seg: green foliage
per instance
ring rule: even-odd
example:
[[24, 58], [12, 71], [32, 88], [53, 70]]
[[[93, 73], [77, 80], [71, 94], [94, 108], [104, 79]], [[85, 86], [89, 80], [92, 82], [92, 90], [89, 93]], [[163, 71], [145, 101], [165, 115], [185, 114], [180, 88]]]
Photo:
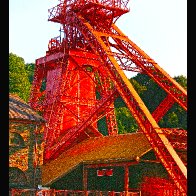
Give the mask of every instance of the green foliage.
[[122, 107], [120, 108], [116, 108], [115, 111], [117, 117], [118, 131], [119, 134], [123, 134], [127, 133], [136, 132], [136, 131], [138, 128], [138, 126], [135, 120], [131, 114], [127, 107]]
[[185, 76], [181, 75], [179, 76], [174, 77], [174, 78], [183, 88], [187, 89], [187, 78]]
[[[26, 72], [27, 72], [30, 84], [32, 85], [34, 77], [35, 64], [33, 63], [27, 63], [25, 66]], [[40, 90], [41, 92], [45, 90], [46, 88], [46, 78], [43, 78], [43, 81], [42, 81]]]
[[[144, 84], [140, 83], [138, 83], [140, 82], [134, 79], [135, 78], [131, 78], [129, 79], [132, 84], [137, 92], [139, 93], [137, 94], [141, 94], [140, 95], [144, 93], [147, 89], [148, 83], [145, 84], [144, 82]], [[147, 81], [146, 77], [142, 77], [145, 79], [142, 79], [142, 81], [147, 82]]]
[[34, 74], [35, 64], [33, 63], [29, 63], [31, 64], [27, 63], [25, 66], [25, 69], [28, 75], [29, 81], [32, 85]]
[[101, 118], [100, 120], [98, 120], [97, 124], [99, 132], [103, 134], [104, 136], [108, 135], [108, 130], [106, 121], [106, 117]]
[[11, 93], [15, 93], [25, 101], [28, 101], [29, 96], [30, 92], [30, 88], [31, 86], [29, 81], [27, 72], [26, 72], [24, 59], [12, 53], [10, 53], [9, 56], [9, 92]]
[[134, 87], [147, 107], [151, 113], [155, 110], [164, 98], [166, 96], [166, 92], [155, 83], [149, 76], [141, 74], [137, 74], [134, 78], [131, 79], [131, 81], [136, 80], [141, 86], [145, 86], [146, 87], [145, 91], [138, 91], [138, 88], [136, 88], [134, 83], [132, 83]]
[[167, 113], [160, 121], [159, 123], [160, 127], [164, 127], [177, 128], [181, 128], [187, 130], [187, 112], [183, 109], [177, 104], [175, 103], [172, 107]]
[[[143, 85], [146, 86], [147, 90], [142, 93], [138, 92], [138, 93], [151, 113], [154, 111], [163, 100], [166, 96], [166, 92], [160, 87], [151, 79], [147, 76], [143, 76], [142, 74], [137, 74], [134, 79]], [[175, 128], [180, 128], [187, 129], [187, 112], [180, 106], [176, 103], [175, 103], [160, 121], [159, 123], [160, 127]], [[174, 78], [180, 85], [186, 89], [187, 87], [187, 78], [181, 75], [181, 76], [176, 77]]]
[[[164, 99], [167, 95], [165, 91], [156, 83], [151, 78], [146, 75], [142, 74], [137, 74], [136, 76], [130, 79], [129, 79], [132, 84], [144, 103], [148, 109], [152, 114], [154, 110], [155, 110]], [[168, 111], [158, 123], [160, 127], [173, 128], [182, 128], [186, 130], [187, 128], [187, 112], [180, 106], [176, 103], [168, 110]], [[116, 102], [115, 103], [117, 118], [119, 133], [127, 133], [136, 131], [138, 127], [137, 128], [136, 122], [133, 118], [131, 114], [128, 114], [128, 110], [125, 103], [124, 102], [121, 97], [118, 97]], [[187, 89], [187, 78], [181, 75], [181, 76], [176, 77], [174, 78], [180, 85], [186, 89]]]
[[119, 96], [115, 99], [114, 105], [116, 109], [117, 108], [126, 107], [126, 105], [123, 99]]

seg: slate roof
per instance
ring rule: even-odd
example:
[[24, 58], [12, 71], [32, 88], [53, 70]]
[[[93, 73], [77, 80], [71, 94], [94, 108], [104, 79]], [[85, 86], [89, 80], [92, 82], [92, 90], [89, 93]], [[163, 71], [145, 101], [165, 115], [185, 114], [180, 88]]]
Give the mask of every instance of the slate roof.
[[11, 94], [10, 92], [9, 97], [9, 121], [12, 122], [20, 122], [32, 124], [40, 124], [45, 122], [44, 118], [37, 114], [37, 112], [32, 109], [27, 103], [18, 96], [15, 94]]
[[147, 139], [143, 133], [134, 133], [130, 134], [123, 134], [115, 136], [107, 136], [90, 138], [76, 145], [72, 148], [66, 151], [57, 158], [49, 162], [42, 166], [42, 181], [43, 185], [49, 185], [55, 181], [60, 178], [72, 169], [79, 164], [83, 162], [91, 163], [106, 162], [118, 162], [135, 160], [136, 156], [140, 157], [152, 149]]

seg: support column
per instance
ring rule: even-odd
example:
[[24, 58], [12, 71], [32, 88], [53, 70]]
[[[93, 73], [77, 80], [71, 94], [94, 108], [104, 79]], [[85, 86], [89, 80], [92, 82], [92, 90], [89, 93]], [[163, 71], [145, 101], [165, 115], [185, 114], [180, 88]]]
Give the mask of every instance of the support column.
[[83, 170], [83, 187], [85, 195], [86, 196], [88, 195], [87, 188], [88, 181], [87, 180], [88, 171], [86, 167], [84, 165]]
[[129, 188], [129, 168], [127, 164], [126, 166], [124, 166], [125, 171], [124, 176], [124, 186], [125, 196], [129, 195], [128, 194]]

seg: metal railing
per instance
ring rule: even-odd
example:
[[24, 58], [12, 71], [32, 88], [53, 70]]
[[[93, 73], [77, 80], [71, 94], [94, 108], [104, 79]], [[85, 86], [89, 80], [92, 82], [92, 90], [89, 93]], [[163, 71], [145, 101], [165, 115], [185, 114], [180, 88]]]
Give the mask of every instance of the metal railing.
[[50, 189], [46, 190], [46, 189], [41, 190], [35, 189], [14, 189], [14, 188], [9, 190], [9, 196], [141, 196], [141, 192], [139, 191], [130, 192], [130, 191], [117, 192], [113, 191], [96, 191], [92, 190], [88, 191], [70, 190], [60, 190]]

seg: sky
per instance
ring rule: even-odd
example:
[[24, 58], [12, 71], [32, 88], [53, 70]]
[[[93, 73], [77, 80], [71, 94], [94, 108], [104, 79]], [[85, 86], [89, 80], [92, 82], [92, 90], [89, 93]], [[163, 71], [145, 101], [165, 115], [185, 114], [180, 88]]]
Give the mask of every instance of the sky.
[[[128, 6], [130, 11], [122, 16], [117, 20], [116, 24], [121, 30], [132, 41], [138, 46], [172, 77], [182, 75], [187, 77], [187, 0], [129, 0]], [[47, 49], [49, 40], [54, 37], [59, 36], [60, 24], [48, 21], [48, 9], [49, 9], [55, 6], [60, 2], [57, 0], [9, 0], [9, 51], [23, 58], [26, 63], [35, 63], [35, 60], [41, 57], [45, 56]], [[126, 72], [127, 77], [131, 77], [131, 74]]]

